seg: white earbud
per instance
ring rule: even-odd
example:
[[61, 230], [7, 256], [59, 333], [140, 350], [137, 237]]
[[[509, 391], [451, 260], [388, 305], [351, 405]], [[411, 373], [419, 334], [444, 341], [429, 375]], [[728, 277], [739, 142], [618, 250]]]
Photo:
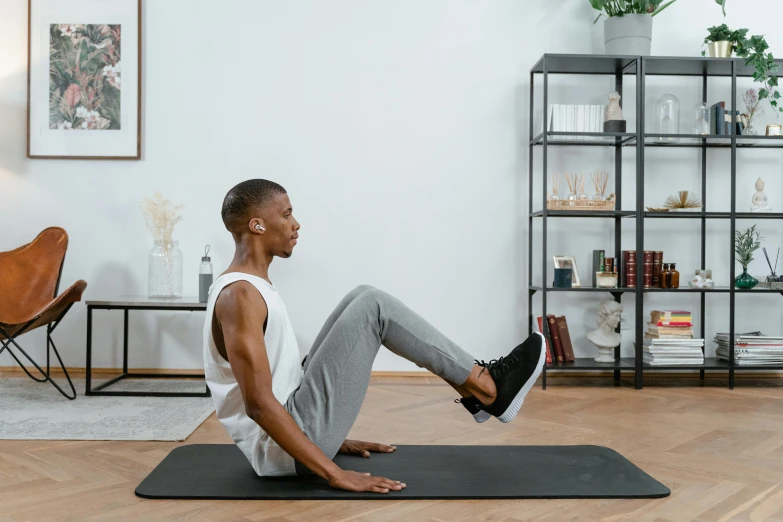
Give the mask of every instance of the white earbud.
[[256, 229], [260, 230], [265, 231], [265, 228], [260, 226], [261, 225], [257, 224], [255, 225], [255, 229]]

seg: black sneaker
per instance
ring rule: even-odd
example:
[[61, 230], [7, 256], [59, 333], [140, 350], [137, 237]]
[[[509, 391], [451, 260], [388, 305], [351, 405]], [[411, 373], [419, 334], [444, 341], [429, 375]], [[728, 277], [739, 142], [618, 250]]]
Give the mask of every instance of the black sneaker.
[[483, 423], [491, 417], [491, 414], [483, 410], [483, 404], [474, 397], [465, 398], [455, 399], [455, 403], [461, 403], [473, 417], [477, 423]]
[[497, 390], [496, 400], [490, 405], [481, 405], [481, 409], [490, 414], [495, 416], [502, 422], [506, 423], [511, 421], [517, 414], [526, 396], [541, 373], [545, 357], [545, 343], [543, 335], [538, 332], [533, 332], [526, 341], [513, 349], [509, 355], [486, 363], [482, 361], [475, 361], [478, 365], [483, 366], [491, 375], [495, 383]]

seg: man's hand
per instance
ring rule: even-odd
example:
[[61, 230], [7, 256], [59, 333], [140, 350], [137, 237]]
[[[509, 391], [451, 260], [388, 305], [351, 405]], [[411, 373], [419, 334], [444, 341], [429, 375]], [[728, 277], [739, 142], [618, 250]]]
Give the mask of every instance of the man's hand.
[[398, 491], [405, 488], [407, 484], [382, 477], [372, 476], [368, 473], [362, 473], [346, 470], [341, 470], [337, 474], [329, 478], [328, 483], [332, 487], [349, 491], [364, 492], [388, 493], [393, 490]]
[[384, 444], [370, 442], [350, 440], [346, 439], [339, 449], [337, 453], [351, 454], [368, 458], [370, 457], [370, 452], [383, 452], [388, 453], [396, 450], [396, 446], [392, 446]]

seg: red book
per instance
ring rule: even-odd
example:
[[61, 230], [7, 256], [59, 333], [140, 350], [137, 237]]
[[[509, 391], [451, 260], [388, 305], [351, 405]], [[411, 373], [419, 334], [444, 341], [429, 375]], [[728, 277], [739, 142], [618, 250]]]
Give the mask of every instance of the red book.
[[552, 363], [553, 359], [552, 354], [552, 348], [550, 338], [546, 334], [543, 326], [542, 317], [538, 315], [537, 320], [539, 330], [544, 336], [546, 344], [546, 364]]
[[561, 316], [556, 318], [562, 348], [565, 362], [574, 362], [574, 355], [569, 332], [565, 316]]
[[564, 362], [564, 354], [563, 349], [561, 343], [559, 329], [554, 315], [548, 314], [547, 316], [547, 320], [549, 327], [550, 334], [552, 338], [552, 342], [554, 349], [556, 362], [560, 363]]

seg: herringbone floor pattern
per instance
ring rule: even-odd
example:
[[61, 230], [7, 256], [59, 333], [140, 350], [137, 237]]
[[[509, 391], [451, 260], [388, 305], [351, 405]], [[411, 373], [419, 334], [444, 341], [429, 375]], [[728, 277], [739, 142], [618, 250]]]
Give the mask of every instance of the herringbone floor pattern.
[[[688, 521], [783, 520], [783, 396], [779, 380], [738, 381], [738, 387], [729, 391], [721, 379], [699, 386], [699, 379], [646, 381], [645, 389], [636, 391], [628, 382], [614, 388], [606, 377], [587, 383], [583, 377], [577, 385], [563, 377], [550, 379], [547, 391], [534, 388], [515, 422], [475, 424], [462, 407], [452, 402], [456, 395], [450, 387], [426, 378], [374, 378], [351, 438], [401, 444], [599, 444], [615, 449], [673, 490], [670, 498], [651, 500], [398, 501], [391, 495], [384, 501], [158, 501], [136, 498], [134, 488], [178, 443], [129, 442], [0, 441], [0, 521], [252, 521], [377, 521], [430, 520], [434, 521], [513, 520]], [[185, 443], [231, 443], [229, 438], [213, 415]]]

